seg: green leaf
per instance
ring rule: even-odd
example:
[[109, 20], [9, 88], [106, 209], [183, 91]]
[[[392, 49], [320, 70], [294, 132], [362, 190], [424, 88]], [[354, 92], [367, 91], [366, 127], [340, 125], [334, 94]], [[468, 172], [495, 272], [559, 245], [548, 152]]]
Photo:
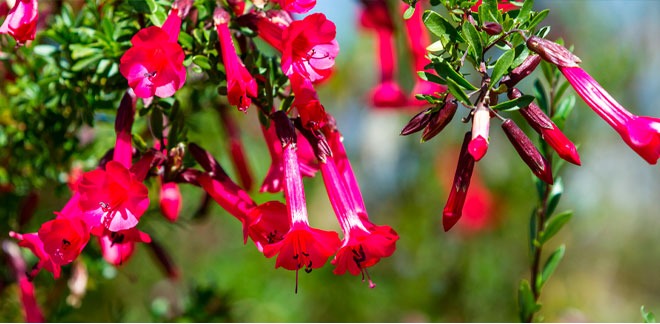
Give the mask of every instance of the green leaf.
[[544, 266], [540, 276], [537, 277], [537, 281], [536, 285], [538, 290], [540, 290], [554, 272], [562, 259], [565, 253], [565, 245], [561, 245], [558, 249], [553, 252], [547, 260]]
[[88, 57], [87, 57], [76, 62], [71, 68], [71, 70], [77, 72], [82, 70], [92, 65], [94, 65], [100, 60], [104, 57], [102, 53], [98, 53], [98, 54]]
[[516, 110], [523, 107], [527, 107], [530, 103], [534, 101], [535, 97], [530, 95], [524, 95], [520, 97], [512, 100], [499, 103], [494, 106], [489, 107], [494, 110], [511, 111]]
[[537, 99], [540, 108], [547, 114], [548, 114], [548, 101], [545, 89], [544, 90], [543, 84], [539, 81], [541, 80], [536, 79], [533, 84], [534, 88], [534, 94]]
[[543, 244], [550, 240], [553, 236], [557, 234], [561, 229], [572, 217], [574, 211], [565, 211], [553, 217], [546, 221], [544, 231], [540, 233], [539, 238], [539, 243]]
[[515, 53], [514, 49], [510, 49], [503, 54], [497, 61], [494, 66], [491, 76], [491, 80], [489, 85], [489, 89], [500, 80], [504, 75], [508, 71], [512, 64], [514, 59]]
[[423, 71], [418, 71], [418, 75], [422, 80], [429, 81], [440, 84], [446, 84], [446, 81], [435, 74]]
[[518, 292], [518, 296], [519, 316], [521, 322], [528, 322], [538, 310], [542, 307], [536, 303], [535, 299], [528, 281], [523, 279], [520, 283]]
[[473, 105], [470, 102], [469, 98], [465, 92], [461, 89], [459, 85], [455, 83], [452, 79], [447, 79], [447, 83], [448, 89], [450, 92], [452, 94], [460, 101], [465, 105], [469, 107]]
[[534, 1], [535, 0], [525, 0], [516, 19], [521, 23], [523, 23], [529, 20], [530, 13], [533, 7]]
[[423, 15], [423, 21], [426, 26], [431, 32], [437, 36], [442, 37], [448, 35], [451, 39], [456, 40], [463, 40], [460, 36], [453, 25], [443, 17], [437, 13], [430, 10], [426, 10]]
[[546, 18], [549, 13], [549, 9], [546, 9], [542, 11], [535, 14], [533, 14], [533, 18], [530, 21], [526, 29], [532, 30], [533, 29], [542, 21]]
[[134, 10], [140, 13], [145, 13], [145, 14], [154, 12], [156, 9], [156, 4], [154, 0], [129, 0], [128, 3]]
[[446, 79], [451, 79], [457, 84], [463, 88], [468, 89], [466, 90], [473, 91], [479, 89], [473, 85], [463, 77], [463, 75], [457, 72], [450, 66], [448, 62], [444, 61], [442, 62], [434, 61], [433, 66], [437, 73], [442, 77]]
[[194, 63], [201, 68], [205, 70], [207, 70], [211, 69], [211, 64], [209, 59], [208, 58], [208, 57], [201, 55], [197, 55], [193, 57], [192, 62]]
[[640, 309], [644, 322], [645, 323], [656, 323], [656, 321], [654, 313], [650, 312], [646, 312], [645, 307], [643, 304]]
[[556, 112], [554, 116], [552, 116], [552, 121], [561, 129], [563, 128], [566, 120], [572, 111], [575, 105], [576, 101], [575, 95], [571, 94], [560, 101], [557, 107]]
[[470, 49], [472, 50], [473, 58], [475, 59], [475, 63], [481, 61], [481, 57], [483, 53], [483, 45], [479, 33], [471, 23], [467, 22], [462, 25], [462, 32], [467, 38], [466, 40]]
[[414, 6], [410, 6], [404, 11], [403, 18], [406, 20], [410, 19], [414, 13], [415, 12], [415, 8]]
[[558, 204], [560, 199], [563, 192], [563, 184], [561, 178], [562, 177], [557, 177], [553, 185], [550, 193], [546, 211], [546, 215], [552, 215], [555, 209]]

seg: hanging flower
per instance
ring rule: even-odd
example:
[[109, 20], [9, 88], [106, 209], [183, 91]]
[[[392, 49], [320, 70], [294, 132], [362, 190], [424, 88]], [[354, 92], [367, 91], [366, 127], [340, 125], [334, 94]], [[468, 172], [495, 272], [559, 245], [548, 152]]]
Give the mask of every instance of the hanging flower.
[[445, 231], [447, 231], [455, 225], [461, 217], [474, 167], [475, 161], [474, 157], [468, 152], [468, 144], [472, 136], [470, 132], [465, 134], [465, 136], [461, 149], [452, 185], [450, 189], [448, 200], [443, 210], [443, 226]]
[[98, 227], [92, 233], [97, 236], [100, 244], [103, 257], [108, 263], [117, 266], [124, 264], [132, 255], [135, 249], [135, 243], [139, 242], [146, 243], [150, 243], [151, 239], [149, 235], [135, 228], [115, 232], [107, 230], [108, 229]]
[[310, 11], [316, 4], [316, 0], [274, 0], [275, 3], [279, 4], [282, 9], [292, 12], [301, 14]]
[[237, 54], [228, 25], [230, 18], [229, 13], [219, 7], [215, 9], [213, 17], [220, 44], [222, 59], [225, 66], [225, 70], [227, 79], [227, 94], [229, 103], [235, 106], [240, 110], [245, 112], [251, 104], [251, 98], [257, 98], [257, 84], [254, 78], [250, 74]]
[[139, 98], [149, 98], [155, 95], [163, 98], [172, 96], [176, 91], [182, 87], [186, 80], [186, 70], [183, 65], [184, 53], [177, 41], [181, 25], [181, 19], [178, 15], [178, 10], [173, 8], [162, 27], [153, 26], [142, 29], [131, 39], [132, 47], [121, 57], [119, 70], [128, 80], [128, 84]]
[[339, 46], [335, 39], [336, 31], [335, 23], [327, 19], [325, 15], [320, 13], [316, 13], [310, 15], [299, 21], [293, 21], [284, 31], [282, 35], [282, 56], [281, 63], [283, 72], [288, 76], [298, 74], [308, 79], [313, 82], [319, 82], [329, 77], [337, 55], [339, 51]]
[[18, 45], [23, 45], [29, 40], [34, 40], [36, 34], [36, 30], [38, 19], [38, 4], [37, 0], [17, 0], [4, 21], [0, 28], [0, 34], [7, 34], [12, 36], [16, 41]]
[[53, 262], [58, 265], [64, 265], [73, 261], [81, 252], [89, 240], [89, 232], [84, 222], [77, 218], [68, 218], [62, 217], [43, 223], [38, 232], [38, 236], [43, 244], [43, 248]]

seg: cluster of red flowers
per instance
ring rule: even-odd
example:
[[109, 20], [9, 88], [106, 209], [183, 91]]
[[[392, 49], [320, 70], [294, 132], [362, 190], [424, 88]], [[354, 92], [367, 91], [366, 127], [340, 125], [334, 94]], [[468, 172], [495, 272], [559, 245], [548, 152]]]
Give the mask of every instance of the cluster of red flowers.
[[[290, 80], [290, 93], [296, 95], [289, 112], [266, 109], [269, 122], [262, 126], [264, 139], [273, 160], [260, 192], [283, 193], [285, 202], [272, 201], [257, 205], [250, 196], [251, 178], [246, 166], [242, 148], [232, 121], [226, 114], [222, 119], [229, 134], [235, 164], [242, 165], [241, 185], [235, 184], [210, 153], [193, 143], [163, 150], [159, 141], [143, 154], [133, 149], [131, 132], [138, 97], [149, 105], [153, 96], [172, 97], [186, 82], [185, 53], [177, 41], [181, 26], [192, 5], [192, 1], [179, 0], [174, 2], [164, 25], [142, 28], [131, 40], [132, 46], [121, 58], [119, 71], [126, 77], [129, 86], [117, 112], [115, 147], [101, 161], [97, 169], [83, 173], [71, 182], [72, 197], [54, 219], [44, 223], [36, 233], [9, 233], [23, 247], [30, 249], [40, 260], [27, 275], [33, 278], [42, 268], [52, 273], [56, 279], [60, 276], [62, 266], [70, 263], [77, 258], [93, 236], [97, 237], [104, 259], [118, 267], [130, 258], [138, 242], [151, 243], [150, 236], [136, 228], [150, 204], [146, 180], [154, 175], [160, 187], [160, 209], [168, 221], [176, 221], [180, 212], [182, 199], [178, 183], [186, 183], [201, 187], [223, 208], [242, 223], [246, 243], [249, 237], [267, 258], [278, 256], [274, 266], [296, 271], [296, 290], [298, 269], [310, 270], [322, 267], [333, 255], [334, 274], [360, 274], [374, 287], [366, 269], [393, 253], [398, 236], [391, 227], [374, 225], [368, 217], [364, 202], [334, 120], [325, 110], [316, 93], [314, 85], [330, 77], [339, 48], [335, 36], [335, 25], [320, 13], [311, 14], [300, 20], [294, 20], [289, 12], [303, 13], [313, 8], [316, 1], [275, 1], [274, 5], [247, 10], [244, 1], [229, 1], [229, 6], [216, 8], [213, 14], [213, 24], [217, 32], [221, 56], [227, 78], [227, 102], [245, 112], [258, 97], [258, 84], [237, 53], [229, 24], [238, 20], [255, 30], [261, 38], [281, 53], [282, 71]], [[308, 219], [302, 176], [313, 177], [319, 170], [322, 176], [328, 196], [343, 234], [312, 227]], [[184, 154], [190, 154], [203, 169], [183, 168], [181, 161]]]

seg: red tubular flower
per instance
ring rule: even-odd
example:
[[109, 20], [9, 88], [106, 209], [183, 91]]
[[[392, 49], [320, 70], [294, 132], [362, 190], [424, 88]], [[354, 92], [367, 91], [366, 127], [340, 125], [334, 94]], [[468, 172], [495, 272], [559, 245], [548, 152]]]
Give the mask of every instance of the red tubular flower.
[[58, 265], [64, 265], [73, 261], [81, 252], [89, 240], [89, 232], [84, 222], [77, 218], [56, 218], [56, 219], [43, 223], [38, 232], [39, 238], [43, 244], [44, 251], [48, 254], [51, 261]]
[[111, 161], [106, 164], [105, 170], [98, 169], [85, 173], [79, 185], [80, 199], [80, 205], [85, 215], [85, 219], [89, 226], [93, 227], [102, 225], [111, 231], [117, 231], [129, 229], [137, 225], [139, 219], [149, 206], [148, 190], [144, 184], [137, 180], [138, 176], [133, 175], [130, 171], [118, 162]]
[[[519, 111], [528, 123], [535, 131], [541, 135], [542, 139], [554, 149], [561, 158], [573, 164], [580, 165], [580, 159], [575, 146], [540, 108], [534, 103], [531, 102], [529, 106], [521, 108]], [[509, 89], [508, 96], [511, 100], [522, 96], [522, 94], [517, 88]]]
[[295, 95], [292, 107], [296, 108], [300, 116], [302, 124], [305, 128], [312, 130], [316, 130], [322, 127], [327, 123], [328, 119], [325, 109], [318, 99], [317, 93], [311, 81], [308, 79], [298, 74], [295, 74], [290, 77], [291, 87]]
[[247, 234], [255, 243], [260, 252], [264, 253], [264, 246], [276, 243], [282, 240], [289, 231], [291, 227], [290, 219], [288, 216], [286, 206], [280, 202], [276, 201], [269, 201], [250, 210], [247, 216], [249, 225], [247, 230]]
[[329, 77], [332, 71], [339, 48], [337, 41], [335, 40], [336, 30], [335, 24], [331, 21], [327, 19], [325, 15], [320, 13], [316, 13], [306, 16], [303, 20], [297, 21], [293, 21], [284, 31], [282, 35], [282, 54], [281, 63], [283, 72], [288, 76], [298, 74], [308, 79], [313, 82], [319, 82]]
[[201, 173], [197, 178], [198, 182], [206, 192], [210, 194], [213, 199], [224, 209], [233, 216], [243, 223], [245, 231], [247, 224], [247, 216], [250, 210], [257, 206], [256, 205], [247, 192], [234, 183], [226, 174], [221, 176], [216, 175], [212, 176], [206, 173]]
[[256, 13], [252, 13], [246, 16], [248, 22], [254, 30], [258, 33], [261, 38], [274, 48], [280, 52], [283, 52], [284, 45], [282, 36], [285, 30], [290, 26], [293, 21], [292, 17], [287, 11], [281, 10], [270, 10]]
[[180, 190], [178, 184], [174, 182], [166, 182], [161, 184], [160, 192], [159, 197], [159, 202], [161, 213], [171, 222], [175, 222], [178, 218], [180, 214], [182, 206], [182, 199]]
[[132, 255], [135, 249], [135, 243], [139, 242], [146, 243], [150, 243], [151, 239], [149, 235], [135, 228], [114, 232], [98, 227], [92, 233], [98, 237], [103, 257], [110, 264], [117, 266], [124, 264]]
[[[510, 1], [508, 0], [499, 0], [497, 6], [498, 10], [502, 10], [500, 11], [507, 12], [513, 10], [519, 9], [519, 7], [514, 4], [510, 3]], [[479, 7], [482, 3], [482, 0], [478, 0], [477, 3], [470, 9], [474, 12], [477, 12]]]
[[324, 132], [333, 154], [333, 160], [348, 189], [355, 207], [359, 215], [367, 215], [363, 197], [359, 188], [359, 186], [351, 165], [350, 161], [347, 156], [341, 133], [336, 129]]
[[301, 14], [310, 11], [316, 4], [316, 0], [274, 0], [275, 3], [279, 4], [282, 9], [292, 12]]
[[353, 275], [361, 274], [368, 279], [370, 288], [375, 287], [369, 276], [366, 268], [374, 265], [379, 262], [381, 258], [390, 256], [396, 248], [395, 244], [399, 236], [388, 226], [377, 226], [369, 222], [366, 213], [359, 212], [353, 197], [344, 179], [339, 173], [332, 157], [327, 157], [321, 164], [321, 171], [329, 199], [344, 234], [342, 244], [332, 263], [336, 266], [334, 273], [340, 275], [347, 271]]
[[238, 56], [232, 38], [231, 33], [228, 26], [230, 19], [229, 13], [219, 7], [215, 9], [213, 17], [215, 26], [217, 31], [221, 49], [221, 53], [225, 69], [227, 81], [227, 94], [229, 103], [235, 106], [240, 110], [245, 112], [251, 104], [251, 98], [257, 97], [257, 84]]
[[296, 151], [295, 132], [291, 123], [283, 112], [279, 111], [273, 115], [278, 129], [278, 135], [281, 139], [283, 144], [284, 190], [287, 207], [287, 212], [291, 221], [291, 228], [281, 241], [264, 246], [263, 251], [265, 256], [269, 258], [278, 255], [276, 262], [276, 268], [283, 267], [289, 270], [296, 270], [296, 277], [299, 269], [304, 268], [307, 273], [313, 269], [322, 267], [330, 256], [334, 254], [340, 243], [338, 234], [334, 232], [321, 230], [310, 227], [307, 215], [304, 190], [297, 159]]
[[363, 27], [375, 30], [377, 37], [378, 55], [379, 59], [377, 67], [380, 69], [380, 78], [379, 82], [370, 93], [371, 103], [374, 107], [381, 107], [386, 108], [401, 107], [407, 105], [407, 98], [395, 80], [396, 68], [396, 54], [394, 44], [394, 26], [389, 13], [387, 5], [384, 1], [371, 1], [367, 2], [363, 2], [364, 6], [360, 16], [360, 22]]
[[19, 288], [19, 292], [25, 320], [26, 323], [44, 323], [44, 318], [38, 305], [34, 293], [34, 287], [30, 279], [26, 274], [26, 266], [19, 249], [13, 242], [5, 241], [2, 245], [4, 251], [16, 277]]
[[10, 231], [9, 236], [17, 240], [19, 246], [27, 248], [39, 259], [39, 262], [34, 266], [32, 271], [27, 275], [31, 278], [34, 278], [39, 271], [43, 268], [52, 273], [55, 279], [60, 278], [61, 268], [60, 264], [54, 262], [51, 258], [49, 254], [45, 251], [43, 242], [39, 239], [38, 233], [30, 233], [22, 234]]
[[223, 106], [218, 108], [221, 122], [227, 135], [228, 145], [230, 149], [230, 156], [234, 167], [237, 172], [241, 186], [245, 189], [249, 191], [252, 189], [253, 183], [253, 179], [243, 147], [240, 135], [239, 127], [237, 127], [235, 121], [230, 112], [225, 108], [228, 108]]
[[34, 40], [36, 34], [36, 30], [38, 19], [38, 4], [37, 0], [17, 0], [13, 7], [0, 27], [0, 34], [7, 34], [12, 36], [16, 41], [18, 45], [23, 45], [29, 40]]
[[585, 102], [590, 107], [613, 128], [617, 131], [626, 144], [630, 147], [650, 164], [655, 165], [660, 157], [660, 118], [634, 115], [628, 111], [615, 100], [602, 86], [580, 67], [563, 67], [559, 66], [560, 70], [578, 94]]
[[[415, 78], [415, 84], [412, 91], [409, 100], [411, 104], [419, 106], [424, 106], [429, 103], [425, 100], [420, 100], [415, 97], [416, 94], [422, 94], [431, 95], [446, 91], [446, 87], [437, 83], [421, 79], [417, 74], [418, 71], [424, 71], [426, 66], [431, 62], [426, 56], [426, 48], [430, 43], [430, 39], [422, 19], [422, 8], [417, 8], [409, 19], [405, 20], [405, 26], [408, 43], [413, 61], [413, 66]], [[402, 2], [400, 4], [400, 10], [402, 14], [409, 6]], [[427, 71], [433, 71], [431, 68]]]
[[128, 80], [128, 84], [139, 98], [149, 98], [153, 96], [164, 97], [169, 97], [182, 87], [186, 80], [186, 70], [183, 63], [185, 56], [181, 47], [177, 42], [181, 24], [181, 19], [178, 15], [178, 10], [173, 8], [162, 27], [153, 26], [142, 29], [130, 40], [133, 45], [121, 58], [119, 70]]
[[113, 153], [113, 160], [117, 161], [127, 168], [130, 168], [132, 163], [132, 139], [131, 130], [134, 119], [136, 99], [134, 92], [130, 89], [128, 89], [122, 99], [118, 109], [115, 123], [116, 141], [115, 147]]
[[445, 231], [450, 230], [458, 221], [460, 219], [465, 201], [474, 167], [475, 161], [473, 157], [468, 151], [468, 144], [472, 136], [470, 132], [465, 135], [459, 156], [458, 163], [454, 177], [452, 186], [450, 190], [448, 199], [443, 211], [443, 226]]
[[[282, 145], [275, 131], [275, 126], [271, 124], [267, 130], [262, 124], [262, 130], [271, 158], [271, 165], [261, 186], [260, 192], [267, 192], [274, 193], [282, 191], [283, 174], [282, 155]], [[298, 148], [297, 152], [300, 170], [302, 177], [313, 177], [318, 170], [318, 166], [314, 160], [315, 158], [310, 145], [302, 136], [298, 142]]]
[[488, 149], [488, 145], [490, 118], [490, 111], [482, 104], [477, 106], [476, 110], [474, 112], [472, 126], [472, 138], [468, 146], [468, 150], [476, 162], [477, 161], [484, 157]]

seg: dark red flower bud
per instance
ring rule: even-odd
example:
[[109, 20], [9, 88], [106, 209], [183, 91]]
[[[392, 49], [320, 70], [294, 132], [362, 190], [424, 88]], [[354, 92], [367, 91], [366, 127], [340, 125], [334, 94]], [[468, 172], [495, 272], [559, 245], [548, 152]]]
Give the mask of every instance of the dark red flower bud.
[[499, 23], [493, 22], [485, 22], [482, 28], [487, 34], [492, 36], [495, 35], [502, 33], [502, 27]]
[[[229, 178], [224, 170], [211, 153], [205, 150], [194, 143], [189, 143], [188, 148], [193, 157], [205, 171], [209, 172], [214, 179], [221, 181]], [[197, 183], [196, 177], [197, 175], [191, 173], [189, 177], [186, 175], [181, 178], [186, 182]]]
[[448, 96], [446, 100], [445, 105], [438, 111], [432, 114], [431, 118], [422, 135], [422, 141], [427, 141], [429, 140], [441, 132], [451, 121], [456, 112], [458, 106], [456, 100], [452, 96]]
[[503, 130], [519, 155], [537, 177], [548, 184], [553, 184], [553, 180], [551, 168], [549, 166], [547, 161], [536, 148], [530, 139], [526, 135], [511, 119], [506, 119], [502, 125]]
[[526, 43], [528, 48], [532, 51], [540, 55], [544, 60], [561, 67], [577, 67], [581, 60], [567, 49], [564, 47], [554, 42], [535, 36], [531, 36]]
[[414, 116], [406, 125], [401, 131], [400, 135], [405, 136], [415, 133], [423, 129], [428, 125], [431, 118], [433, 106], [429, 108], [424, 110]]
[[[519, 111], [529, 124], [535, 131], [541, 135], [541, 138], [553, 148], [561, 158], [573, 164], [580, 165], [580, 159], [575, 146], [552, 121], [536, 104], [530, 102], [530, 105], [526, 107], [522, 107]], [[511, 99], [521, 98], [522, 94], [518, 89], [514, 88], [509, 90], [508, 96]]]
[[512, 88], [519, 82], [533, 72], [541, 61], [541, 57], [538, 55], [531, 55], [527, 57], [523, 63], [514, 69], [507, 75], [502, 78], [500, 82], [501, 84], [505, 84], [508, 88]]
[[474, 167], [475, 161], [471, 154], [468, 151], [468, 144], [471, 140], [472, 136], [471, 132], [466, 132], [459, 156], [458, 163], [452, 185], [447, 202], [443, 210], [443, 227], [446, 232], [453, 227], [461, 217], [462, 212]]
[[275, 124], [276, 130], [277, 135], [281, 142], [283, 146], [290, 144], [295, 144], [297, 141], [297, 137], [294, 126], [284, 111], [278, 110], [271, 115], [272, 120]]

